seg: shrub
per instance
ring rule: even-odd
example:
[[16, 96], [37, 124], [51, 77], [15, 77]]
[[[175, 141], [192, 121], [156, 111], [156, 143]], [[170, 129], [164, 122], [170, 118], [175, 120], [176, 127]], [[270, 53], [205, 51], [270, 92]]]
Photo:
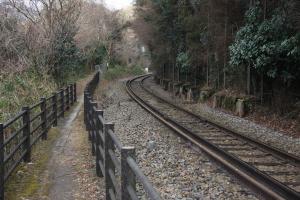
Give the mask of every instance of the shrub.
[[105, 72], [104, 77], [107, 80], [113, 80], [124, 77], [129, 76], [135, 76], [140, 75], [144, 73], [144, 70], [139, 66], [127, 67], [118, 65], [114, 65], [116, 66], [111, 67]]

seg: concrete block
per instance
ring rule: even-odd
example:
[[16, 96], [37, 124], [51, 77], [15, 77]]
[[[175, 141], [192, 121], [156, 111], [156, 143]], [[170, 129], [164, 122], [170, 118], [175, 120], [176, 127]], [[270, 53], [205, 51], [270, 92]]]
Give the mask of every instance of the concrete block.
[[241, 117], [244, 117], [245, 115], [245, 101], [242, 99], [238, 99], [236, 103], [236, 114]]

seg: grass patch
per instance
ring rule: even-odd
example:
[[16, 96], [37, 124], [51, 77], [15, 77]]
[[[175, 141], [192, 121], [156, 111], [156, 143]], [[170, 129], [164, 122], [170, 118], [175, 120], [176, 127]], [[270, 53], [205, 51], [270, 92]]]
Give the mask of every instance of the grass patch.
[[50, 76], [37, 74], [38, 73], [33, 71], [29, 70], [21, 73], [8, 74], [4, 76], [0, 76], [0, 122], [6, 121], [10, 118], [17, 112], [21, 109], [22, 106], [31, 105], [39, 101], [41, 97], [46, 96], [44, 97], [50, 96], [50, 94], [58, 88], [54, 81]]
[[138, 66], [127, 67], [118, 65], [111, 67], [104, 73], [104, 79], [109, 80], [114, 80], [128, 76], [134, 76], [141, 75], [145, 73], [142, 67]]
[[[0, 74], [0, 123], [2, 123], [13, 117], [16, 113], [20, 111], [22, 106], [29, 106], [34, 104], [39, 101], [41, 97], [48, 97], [52, 95], [52, 93], [58, 90], [59, 86], [55, 81], [53, 77], [48, 75], [37, 72], [31, 69], [29, 69], [21, 73], [4, 74]], [[68, 75], [64, 79], [65, 84], [73, 83], [85, 77], [88, 73], [82, 70], [81, 72], [70, 71]]]
[[[37, 142], [37, 143], [32, 150], [32, 163], [27, 164], [23, 163], [19, 166], [17, 168], [14, 172], [9, 178], [5, 185], [5, 199], [11, 200], [20, 199], [27, 199], [35, 196], [39, 191], [40, 195], [47, 195], [49, 186], [45, 185], [42, 187], [40, 186], [44, 171], [46, 170], [47, 166], [50, 156], [49, 152], [51, 152], [53, 145], [60, 134], [60, 131], [56, 128], [52, 128], [48, 133], [48, 140], [42, 141]], [[40, 191], [40, 188], [43, 188], [43, 191]]]

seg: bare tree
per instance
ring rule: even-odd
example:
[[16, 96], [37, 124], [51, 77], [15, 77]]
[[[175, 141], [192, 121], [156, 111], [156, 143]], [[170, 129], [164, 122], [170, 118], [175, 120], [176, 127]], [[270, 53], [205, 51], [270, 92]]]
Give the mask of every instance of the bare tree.
[[23, 31], [25, 27], [19, 21], [17, 13], [12, 10], [5, 2], [0, 2], [0, 71], [2, 72], [20, 71], [24, 70], [25, 66], [29, 64], [29, 60], [26, 58], [27, 53], [24, 49], [26, 45], [25, 40], [25, 32]]
[[107, 60], [109, 63], [112, 59], [114, 53], [114, 49], [115, 43], [122, 40], [121, 33], [128, 24], [125, 23], [119, 20], [118, 16], [119, 12], [117, 11], [111, 11], [106, 8], [103, 3], [96, 3], [92, 1], [88, 1], [90, 2], [85, 2], [84, 6], [82, 7], [82, 11], [78, 21], [79, 30], [76, 36], [76, 40], [78, 45], [81, 49], [88, 49], [89, 51], [93, 51], [101, 45], [106, 49]]
[[[62, 50], [62, 45], [66, 46], [65, 43], [70, 42], [77, 32], [77, 28], [76, 24], [81, 10], [82, 0], [31, 0], [27, 1], [23, 0], [6, 0], [6, 3], [17, 11], [22, 17], [23, 24], [26, 24], [28, 35], [28, 46], [34, 64], [40, 66], [48, 66], [49, 71], [55, 76], [60, 76], [62, 57], [61, 59], [62, 52], [58, 52]], [[36, 38], [32, 38], [33, 35]]]

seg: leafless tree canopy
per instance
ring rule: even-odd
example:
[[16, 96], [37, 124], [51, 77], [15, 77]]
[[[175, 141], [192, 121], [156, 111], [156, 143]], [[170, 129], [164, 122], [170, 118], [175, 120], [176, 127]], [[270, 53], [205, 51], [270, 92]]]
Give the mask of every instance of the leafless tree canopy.
[[[80, 62], [87, 57], [96, 57], [88, 54], [100, 53], [96, 51], [103, 47], [109, 60], [112, 56], [115, 42], [121, 40], [121, 32], [127, 25], [122, 23], [118, 18], [118, 11], [109, 11], [103, 4], [89, 0], [0, 0], [0, 28], [1, 32], [0, 37], [1, 46], [0, 53], [0, 62], [1, 72], [8, 71], [18, 71], [23, 70], [29, 67], [33, 67], [41, 71], [53, 74], [55, 77], [59, 77], [66, 66], [75, 65], [74, 62]], [[93, 61], [86, 63], [92, 65], [95, 59], [92, 58]], [[79, 52], [83, 53], [80, 57]]]

